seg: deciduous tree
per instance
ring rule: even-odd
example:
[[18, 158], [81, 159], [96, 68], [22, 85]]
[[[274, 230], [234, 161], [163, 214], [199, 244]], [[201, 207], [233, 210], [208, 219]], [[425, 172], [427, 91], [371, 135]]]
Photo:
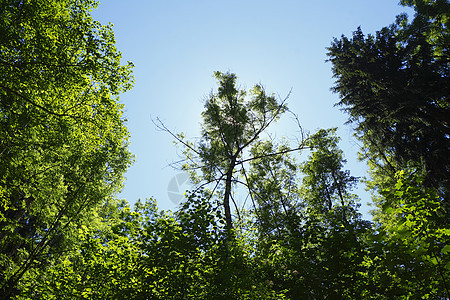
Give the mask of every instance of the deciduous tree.
[[121, 64], [111, 26], [103, 26], [92, 19], [89, 13], [96, 4], [92, 1], [39, 1], [5, 1], [0, 3], [0, 170], [0, 294], [8, 295], [13, 292], [23, 275], [29, 270], [38, 266], [43, 267], [54, 256], [61, 252], [82, 220], [87, 223], [90, 210], [120, 189], [123, 173], [131, 161], [131, 156], [127, 149], [128, 133], [122, 121], [122, 106], [118, 101], [119, 93], [132, 87], [131, 64], [125, 66]]
[[[184, 154], [186, 158], [186, 163], [182, 165], [183, 169], [191, 172], [192, 178], [203, 186], [214, 183], [213, 191], [220, 191], [223, 200], [222, 204], [227, 231], [233, 228], [231, 201], [234, 201], [232, 194], [232, 188], [239, 180], [237, 176], [243, 169], [245, 164], [254, 159], [259, 158], [252, 155], [248, 156], [250, 148], [260, 140], [262, 135], [272, 123], [278, 120], [283, 112], [287, 112], [286, 99], [279, 101], [274, 96], [267, 94], [262, 85], [256, 85], [248, 92], [237, 87], [236, 74], [215, 72], [215, 76], [219, 85], [217, 92], [210, 95], [205, 104], [205, 109], [203, 113], [202, 135], [197, 145], [184, 140], [183, 135], [172, 135], [185, 146]], [[303, 146], [301, 142], [297, 147], [281, 150], [285, 153], [301, 149]], [[157, 126], [166, 131], [171, 132], [160, 122]], [[264, 152], [260, 156], [269, 156], [277, 154]], [[199, 169], [201, 174], [196, 173]]]

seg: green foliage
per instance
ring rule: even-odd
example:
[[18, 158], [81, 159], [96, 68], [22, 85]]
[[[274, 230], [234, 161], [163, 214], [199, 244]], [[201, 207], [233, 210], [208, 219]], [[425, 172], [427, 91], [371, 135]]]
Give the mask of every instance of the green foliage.
[[328, 130], [320, 130], [309, 139], [309, 147], [313, 150], [307, 162], [303, 163], [302, 170], [305, 175], [303, 179], [303, 183], [306, 188], [304, 195], [305, 199], [309, 204], [310, 209], [323, 213], [330, 210], [338, 203], [344, 210], [347, 205], [354, 205], [356, 197], [348, 192], [353, 188], [357, 181], [355, 177], [349, 175], [349, 171], [342, 170], [343, 166], [346, 162], [343, 157], [343, 152], [338, 148], [337, 144], [339, 139], [335, 136], [336, 128]]
[[17, 299], [122, 299], [130, 295], [134, 295], [141, 287], [139, 280], [140, 275], [139, 264], [141, 258], [139, 233], [141, 214], [136, 212], [132, 212], [125, 202], [108, 201], [98, 212], [101, 221], [93, 225], [82, 225], [77, 232], [77, 244], [61, 257], [51, 262], [45, 270], [29, 274], [24, 279], [23, 293]]
[[16, 299], [125, 299], [231, 299], [283, 299], [283, 293], [277, 293], [264, 283], [251, 256], [253, 249], [248, 247], [244, 235], [232, 241], [226, 239], [225, 227], [216, 222], [223, 219], [216, 205], [212, 206], [209, 200], [198, 193], [190, 197], [181, 210], [174, 214], [158, 211], [154, 199], [137, 203], [133, 212], [125, 202], [109, 202], [99, 210], [102, 220], [97, 226], [88, 227], [84, 226], [79, 230], [77, 248], [51, 264], [47, 269], [28, 275], [22, 294]]
[[[220, 198], [211, 197], [211, 193], [205, 190], [190, 194], [177, 212], [173, 214], [158, 211], [154, 200], [138, 202], [132, 212], [125, 202], [109, 201], [97, 210], [98, 221], [88, 226], [82, 226], [78, 231], [78, 243], [74, 249], [49, 265], [47, 269], [28, 274], [24, 281], [24, 291], [19, 299], [85, 298], [94, 299], [192, 299], [267, 299], [332, 298], [355, 299], [367, 293], [364, 244], [367, 225], [350, 205], [346, 205], [346, 219], [341, 218], [343, 209], [338, 201], [330, 211], [320, 212], [311, 208], [319, 201], [305, 202], [306, 207], [301, 207], [297, 192], [289, 194], [289, 190], [299, 189], [295, 179], [296, 165], [286, 153], [256, 158], [247, 181], [261, 197], [271, 197], [266, 204], [272, 202], [271, 207], [263, 207], [263, 202], [257, 201], [253, 210], [241, 211], [240, 218], [235, 221], [231, 239], [224, 219]], [[321, 131], [311, 137], [310, 146], [316, 145], [318, 135], [325, 141], [312, 150], [310, 160], [304, 164], [314, 168], [329, 163], [339, 175], [343, 166], [329, 157], [342, 159], [342, 154], [336, 145], [337, 140], [332, 131]], [[281, 152], [285, 148], [274, 149], [270, 142], [260, 142], [253, 147], [253, 155], [276, 151]], [[307, 179], [302, 188], [311, 191], [316, 188]], [[267, 224], [272, 224], [277, 219], [278, 228], [268, 229]], [[278, 180], [291, 179], [290, 183], [281, 184]], [[317, 155], [328, 151], [331, 157]], [[330, 170], [324, 166], [321, 171], [327, 174]], [[347, 195], [346, 186], [341, 191]], [[265, 166], [263, 171], [256, 165]], [[263, 211], [271, 212], [269, 217]]]
[[449, 185], [449, 83], [449, 12], [450, 4], [446, 1], [405, 1], [401, 4], [413, 7], [416, 13], [410, 24], [405, 15], [398, 16], [394, 24], [366, 37], [359, 28], [350, 39], [344, 36], [333, 42], [328, 54], [332, 63], [336, 84], [333, 89], [342, 97], [339, 103], [350, 116], [349, 121], [356, 124], [357, 135], [363, 143], [362, 158], [367, 159], [371, 169], [368, 187], [374, 194], [374, 218], [375, 224], [374, 231], [369, 237], [371, 253], [365, 258], [369, 271], [372, 289], [376, 295], [384, 290], [387, 298], [445, 298], [449, 296], [447, 259], [445, 255], [448, 243]]
[[[216, 71], [214, 74], [218, 81], [219, 87], [216, 94], [212, 94], [205, 104], [205, 110], [202, 114], [203, 120], [202, 136], [199, 149], [202, 162], [202, 170], [206, 180], [212, 180], [216, 177], [217, 169], [228, 170], [231, 158], [237, 159], [243, 154], [243, 150], [259, 138], [259, 136], [268, 126], [272, 121], [278, 119], [282, 113], [286, 110], [284, 103], [279, 104], [273, 95], [267, 95], [262, 86], [257, 85], [249, 91], [239, 90], [236, 86], [236, 75], [229, 73], [224, 74]], [[245, 99], [248, 93], [250, 99]]]
[[405, 16], [399, 16], [396, 23], [377, 32], [375, 36], [371, 35], [365, 37], [360, 28], [354, 32], [351, 39], [344, 36], [334, 41], [329, 49], [328, 55], [333, 65], [334, 76], [337, 80], [333, 90], [339, 94], [341, 99], [338, 105], [343, 106], [350, 116], [349, 121], [357, 124], [357, 133], [368, 149], [365, 155], [384, 164], [390, 171], [392, 177], [398, 171], [405, 167], [413, 167], [425, 174], [425, 184], [438, 190], [448, 203], [449, 173], [449, 126], [449, 68], [449, 5], [447, 1], [403, 1], [411, 5], [415, 2], [416, 16], [409, 25]]
[[26, 272], [35, 267], [42, 268], [68, 246], [82, 224], [90, 221], [89, 212], [99, 204], [122, 187], [122, 175], [132, 159], [127, 148], [128, 133], [121, 119], [122, 105], [116, 100], [119, 93], [131, 87], [131, 67], [120, 65], [120, 54], [114, 46], [114, 37], [110, 26], [103, 26], [90, 18], [89, 11], [96, 5], [91, 1], [6, 1], [0, 1], [0, 167], [2, 171], [0, 175], [0, 293], [13, 293], [17, 283]]
[[300, 213], [300, 204], [298, 201], [298, 166], [293, 158], [286, 152], [290, 149], [288, 145], [284, 144], [277, 146], [270, 141], [259, 141], [251, 148], [251, 156], [257, 159], [250, 160], [250, 169], [247, 175], [244, 169], [241, 172], [249, 189], [249, 195], [252, 200], [254, 216], [261, 239], [269, 239], [283, 235], [297, 226], [298, 220], [297, 214]]
[[[315, 263], [310, 267], [309, 284], [309, 293], [318, 298], [330, 298], [352, 299], [362, 297], [367, 288], [364, 276], [365, 268], [362, 264], [366, 251], [365, 239], [370, 223], [362, 220], [357, 210], [359, 205], [357, 196], [350, 193], [357, 179], [349, 174], [349, 171], [343, 169], [345, 162], [342, 151], [337, 146], [339, 139], [335, 133], [337, 129], [320, 130], [309, 138], [309, 145], [312, 151], [308, 159], [301, 167], [304, 174], [301, 192], [305, 205], [305, 224], [303, 236], [305, 254], [311, 257], [307, 261]], [[311, 277], [316, 279], [311, 281]]]
[[[184, 140], [183, 135], [172, 135], [183, 145], [187, 163], [183, 167], [200, 187], [186, 195], [186, 200], [175, 213], [159, 211], [155, 200], [137, 201], [133, 211], [126, 201], [113, 198], [122, 185], [122, 175], [132, 159], [127, 149], [128, 133], [121, 119], [122, 108], [117, 99], [119, 93], [131, 87], [130, 65], [122, 67], [110, 25], [102, 26], [90, 17], [89, 12], [96, 4], [92, 1], [0, 1], [0, 183], [0, 298], [11, 299], [434, 299], [448, 299], [450, 275], [450, 238], [448, 194], [448, 109], [448, 41], [449, 3], [441, 0], [402, 0], [401, 4], [415, 7], [416, 15], [411, 23], [401, 14], [395, 24], [367, 37], [358, 29], [351, 38], [336, 39], [328, 50], [337, 82], [334, 89], [342, 97], [339, 103], [350, 115], [350, 122], [357, 123], [357, 134], [363, 143], [362, 158], [368, 160], [371, 178], [367, 182], [375, 197], [374, 222], [364, 221], [358, 211], [358, 196], [351, 192], [357, 181], [344, 166], [346, 162], [335, 129], [320, 130], [293, 148], [285, 141], [262, 140], [260, 135], [287, 110], [285, 101], [278, 101], [259, 85], [248, 91], [238, 88], [236, 74], [215, 72], [220, 87], [206, 100], [201, 138], [198, 144]], [[251, 202], [247, 207], [231, 209], [236, 184], [244, 184]], [[290, 153], [307, 148], [311, 151], [306, 160], [300, 163]], [[210, 184], [216, 184], [212, 190], [205, 188]]]
[[[406, 286], [408, 290], [415, 286], [423, 297], [440, 297], [445, 298], [447, 294], [450, 269], [450, 262], [449, 257], [446, 253], [450, 242], [450, 226], [445, 220], [446, 211], [435, 190], [423, 186], [424, 178], [414, 174], [407, 175], [402, 171], [397, 174], [397, 182], [393, 188], [384, 190], [382, 194], [387, 200], [383, 208], [384, 218], [379, 224], [379, 232], [383, 235], [386, 248], [391, 250], [396, 256], [394, 265], [389, 266], [392, 273], [402, 278], [402, 285]], [[387, 252], [387, 256], [393, 256]], [[395, 257], [390, 257], [391, 261]], [[416, 291], [416, 296], [420, 294]]]
[[[264, 274], [265, 282], [276, 291], [284, 293], [288, 299], [320, 299], [324, 298], [347, 299], [361, 298], [368, 289], [363, 261], [366, 254], [366, 236], [370, 223], [361, 220], [361, 216], [357, 212], [356, 197], [349, 192], [355, 180], [348, 172], [342, 170], [344, 162], [342, 151], [337, 148], [338, 138], [334, 135], [335, 129], [322, 130], [308, 138], [307, 144], [311, 149], [311, 154], [307, 161], [298, 166], [287, 153], [265, 157], [255, 161], [248, 176], [256, 194], [262, 195], [255, 210], [256, 225], [258, 232], [256, 244], [257, 250], [255, 258], [259, 263], [260, 273]], [[253, 151], [260, 151], [274, 146], [269, 142], [258, 145]], [[299, 186], [297, 177], [299, 170], [304, 171], [303, 184]], [[329, 198], [333, 200], [330, 208], [328, 204]]]

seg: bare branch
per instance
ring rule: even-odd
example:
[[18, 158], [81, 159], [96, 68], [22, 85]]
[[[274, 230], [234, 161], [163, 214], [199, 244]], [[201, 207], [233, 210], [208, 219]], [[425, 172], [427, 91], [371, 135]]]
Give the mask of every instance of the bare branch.
[[232, 194], [231, 192], [230, 196], [235, 207], [237, 214], [239, 220], [241, 220], [241, 218], [238, 207], [236, 203]]
[[241, 164], [250, 161], [258, 159], [260, 159], [273, 156], [284, 154], [296, 151], [304, 150], [305, 149], [309, 149], [309, 147], [304, 145], [300, 145], [299, 147], [285, 150], [277, 152], [271, 153], [266, 154], [253, 157], [242, 160], [236, 163]]
[[170, 130], [164, 124], [157, 116], [156, 121], [152, 119], [152, 123], [160, 130], [168, 133], [173, 137], [179, 142], [189, 149], [196, 153], [196, 154], [200, 155], [200, 153], [194, 148], [184, 141]]
[[300, 132], [301, 136], [301, 141], [299, 141], [299, 145], [300, 144], [304, 143], [307, 138], [307, 136], [305, 137], [306, 134], [305, 133], [301, 125], [297, 114], [296, 114], [292, 111], [288, 109], [288, 111], [294, 118], [296, 122]]

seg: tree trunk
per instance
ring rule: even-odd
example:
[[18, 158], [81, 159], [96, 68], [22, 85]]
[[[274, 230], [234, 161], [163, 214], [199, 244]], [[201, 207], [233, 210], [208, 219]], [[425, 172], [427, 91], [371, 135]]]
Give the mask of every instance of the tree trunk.
[[227, 230], [231, 230], [232, 228], [232, 221], [230, 205], [229, 201], [230, 201], [231, 190], [232, 178], [233, 171], [235, 167], [236, 160], [236, 156], [231, 157], [231, 161], [227, 172], [225, 189], [224, 200], [223, 202], [225, 215], [226, 225]]

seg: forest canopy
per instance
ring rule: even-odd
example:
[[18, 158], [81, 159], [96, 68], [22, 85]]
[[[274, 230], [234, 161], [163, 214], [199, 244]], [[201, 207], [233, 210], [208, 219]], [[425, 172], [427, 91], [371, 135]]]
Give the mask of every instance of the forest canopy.
[[[0, 299], [449, 299], [450, 278], [449, 171], [450, 4], [445, 0], [402, 0], [401, 4], [415, 9], [414, 18], [399, 15], [393, 24], [367, 35], [358, 27], [351, 37], [336, 38], [327, 49], [335, 83], [332, 90], [339, 95], [338, 106], [347, 114], [362, 145], [359, 156], [371, 168], [365, 183], [373, 196], [373, 220], [364, 220], [359, 211], [359, 197], [353, 189], [359, 180], [347, 169], [336, 128], [324, 128], [308, 135], [300, 126], [295, 141], [279, 140], [264, 134], [271, 125], [290, 114], [300, 123], [288, 106], [289, 95], [283, 99], [258, 84], [249, 89], [241, 88], [237, 74], [216, 71], [217, 88], [205, 100], [199, 139], [193, 140], [172, 131], [158, 120], [155, 125], [173, 136], [181, 151], [180, 168], [190, 174], [194, 186], [176, 211], [160, 211], [155, 199], [138, 200], [133, 207], [116, 195], [123, 185], [123, 174], [133, 161], [119, 95], [133, 87], [132, 62], [123, 64], [111, 28], [93, 20], [90, 13], [97, 3], [88, 0], [22, 1], [3, 0], [0, 6]], [[236, 205], [235, 196], [244, 192], [249, 202], [244, 206]]]

